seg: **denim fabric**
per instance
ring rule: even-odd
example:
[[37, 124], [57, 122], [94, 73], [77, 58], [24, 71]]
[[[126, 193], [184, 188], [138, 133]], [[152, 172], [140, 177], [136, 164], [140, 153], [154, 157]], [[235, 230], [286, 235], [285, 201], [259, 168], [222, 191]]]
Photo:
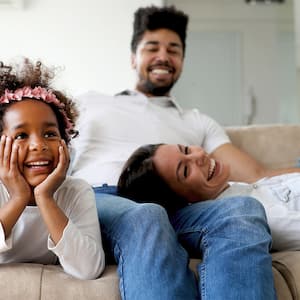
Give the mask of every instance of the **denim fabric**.
[[[191, 300], [195, 299], [210, 300], [242, 300], [269, 300], [276, 299], [269, 251], [271, 238], [264, 211], [260, 203], [252, 198], [240, 197], [215, 201], [210, 201], [194, 204], [180, 210], [175, 214], [169, 217], [163, 208], [155, 204], [140, 204], [117, 196], [115, 187], [106, 186], [95, 188], [96, 201], [106, 254], [111, 255], [118, 264], [118, 271], [120, 278], [120, 288], [122, 300]], [[188, 266], [189, 256], [196, 256], [204, 258], [198, 267], [200, 282], [198, 283]]]
[[276, 299], [272, 270], [272, 260], [269, 250], [271, 246], [271, 237], [263, 206], [255, 199], [248, 197], [234, 197], [196, 203], [180, 210], [170, 218], [180, 242], [191, 256], [201, 256], [203, 260], [198, 266], [199, 279], [199, 289], [202, 299], [222, 300], [227, 299], [237, 300], [256, 299]]

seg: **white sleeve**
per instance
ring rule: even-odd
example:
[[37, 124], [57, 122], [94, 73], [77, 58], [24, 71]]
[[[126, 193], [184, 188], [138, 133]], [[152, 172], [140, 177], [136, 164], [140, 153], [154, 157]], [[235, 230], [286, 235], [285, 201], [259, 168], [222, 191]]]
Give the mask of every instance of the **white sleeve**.
[[6, 240], [5, 237], [5, 233], [1, 221], [0, 224], [0, 253], [4, 252], [11, 249], [12, 247], [12, 235], [10, 235]]
[[213, 119], [208, 116], [204, 114], [202, 114], [197, 110], [195, 110], [196, 115], [196, 128], [197, 132], [199, 132], [201, 144], [205, 151], [209, 153], [213, 152], [215, 149], [224, 144], [229, 143], [230, 143], [230, 140], [224, 129]]
[[94, 193], [92, 189], [87, 183], [80, 179], [72, 179], [72, 184], [63, 186], [57, 193], [58, 205], [62, 208], [69, 220], [68, 224], [64, 230], [63, 235], [59, 242], [55, 245], [49, 236], [48, 243], [48, 248], [58, 256], [60, 263], [64, 270], [75, 277], [82, 279], [95, 279], [101, 274], [104, 269], [105, 263], [104, 251], [103, 250], [99, 223], [96, 209]]
[[[12, 249], [13, 243], [13, 239], [12, 237], [13, 233], [13, 229], [9, 237], [5, 238], [5, 232], [2, 224], [0, 221], [0, 253], [7, 251], [11, 249]], [[0, 180], [0, 207], [5, 204], [6, 201], [8, 201], [8, 192]]]

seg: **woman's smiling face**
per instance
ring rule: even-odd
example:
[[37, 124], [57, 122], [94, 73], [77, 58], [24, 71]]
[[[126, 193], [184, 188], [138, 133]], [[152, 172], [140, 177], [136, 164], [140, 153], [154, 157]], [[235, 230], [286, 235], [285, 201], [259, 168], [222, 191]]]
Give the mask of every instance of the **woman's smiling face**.
[[34, 100], [24, 100], [13, 104], [6, 110], [3, 119], [4, 125], [2, 134], [11, 137], [13, 141], [13, 143], [18, 145], [18, 166], [20, 171], [28, 183], [33, 187], [34, 187], [41, 183], [53, 170], [57, 166], [59, 158], [58, 149], [61, 143], [61, 137], [56, 116], [49, 105], [40, 101]]
[[190, 202], [213, 199], [223, 191], [228, 185], [228, 180], [230, 173], [229, 167], [228, 165], [213, 159], [199, 146], [194, 146], [172, 145], [167, 144], [159, 146], [153, 157], [153, 162], [158, 173], [175, 192], [183, 197]]

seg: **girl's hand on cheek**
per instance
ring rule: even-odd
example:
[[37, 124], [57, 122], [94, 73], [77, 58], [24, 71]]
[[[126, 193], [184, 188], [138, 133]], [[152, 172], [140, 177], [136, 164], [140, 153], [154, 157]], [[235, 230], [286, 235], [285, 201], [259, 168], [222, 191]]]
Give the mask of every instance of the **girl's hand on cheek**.
[[14, 200], [19, 200], [23, 202], [27, 205], [32, 198], [32, 193], [31, 189], [29, 185], [21, 173], [18, 166], [19, 146], [15, 143], [14, 143], [12, 138], [2, 135], [0, 141], [0, 178], [3, 183], [7, 189], [11, 199]]
[[44, 181], [34, 188], [34, 193], [36, 201], [40, 199], [47, 199], [51, 198], [52, 199], [55, 192], [63, 182], [65, 180], [67, 172], [69, 165], [70, 158], [69, 155], [69, 151], [64, 140], [62, 140], [60, 145], [58, 149], [59, 153], [59, 158], [58, 163], [55, 169], [48, 176]]

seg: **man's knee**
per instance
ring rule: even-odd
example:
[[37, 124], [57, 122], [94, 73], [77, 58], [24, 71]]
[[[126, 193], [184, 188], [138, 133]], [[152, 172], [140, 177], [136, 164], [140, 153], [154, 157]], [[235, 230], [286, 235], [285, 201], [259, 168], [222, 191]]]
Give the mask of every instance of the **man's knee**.
[[169, 221], [169, 219], [165, 209], [159, 205], [152, 203], [145, 203], [143, 204], [139, 204], [133, 207], [124, 214], [119, 216], [118, 220], [112, 226], [115, 235], [121, 244], [123, 243], [127, 244], [131, 241], [135, 241], [137, 247], [139, 243], [150, 246], [162, 242], [174, 242], [176, 235], [174, 230]]
[[165, 209], [161, 206], [153, 203], [146, 203], [140, 204], [127, 199], [111, 195], [102, 195], [101, 199], [96, 199], [97, 208], [100, 222], [102, 227], [109, 232], [118, 230], [123, 232], [128, 231], [132, 233], [137, 233], [151, 229], [158, 228], [163, 228], [169, 224], [169, 219]]
[[169, 225], [169, 219], [166, 210], [161, 206], [157, 204], [151, 203], [142, 203], [144, 204], [139, 204], [129, 211], [127, 215], [125, 217], [129, 219], [134, 222], [133, 220], [137, 220], [140, 224], [151, 226], [151, 227], [156, 226], [160, 227], [163, 226], [163, 227], [168, 223]]

